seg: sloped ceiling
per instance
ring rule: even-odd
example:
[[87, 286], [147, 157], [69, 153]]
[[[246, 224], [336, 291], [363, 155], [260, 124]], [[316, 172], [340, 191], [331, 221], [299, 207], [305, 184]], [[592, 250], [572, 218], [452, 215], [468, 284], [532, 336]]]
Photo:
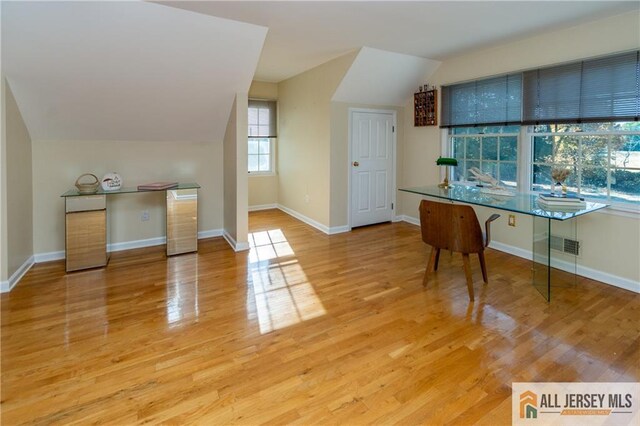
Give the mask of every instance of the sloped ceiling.
[[254, 74], [267, 31], [265, 27], [228, 20], [147, 2], [2, 2], [2, 70], [12, 89], [33, 140], [127, 140], [150, 141], [222, 141], [235, 93], [247, 92]]
[[255, 78], [262, 81], [279, 82], [364, 46], [426, 58], [441, 60], [447, 57], [486, 48], [543, 33], [639, 9], [640, 1], [587, 0], [557, 1], [435, 1], [431, 0], [413, 1], [217, 1], [188, 1], [163, 1], [161, 3], [218, 17], [267, 26], [269, 30]]
[[380, 50], [363, 46], [332, 98], [333, 101], [368, 104], [403, 106], [410, 95], [417, 90], [418, 86], [424, 84], [437, 68], [441, 62], [414, 56]]

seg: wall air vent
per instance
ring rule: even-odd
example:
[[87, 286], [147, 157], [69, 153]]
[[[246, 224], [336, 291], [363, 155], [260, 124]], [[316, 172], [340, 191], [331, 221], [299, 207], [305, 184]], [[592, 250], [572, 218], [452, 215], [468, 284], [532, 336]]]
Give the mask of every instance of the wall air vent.
[[580, 245], [579, 241], [575, 240], [554, 235], [551, 235], [549, 243], [552, 250], [563, 252], [569, 254], [579, 257]]

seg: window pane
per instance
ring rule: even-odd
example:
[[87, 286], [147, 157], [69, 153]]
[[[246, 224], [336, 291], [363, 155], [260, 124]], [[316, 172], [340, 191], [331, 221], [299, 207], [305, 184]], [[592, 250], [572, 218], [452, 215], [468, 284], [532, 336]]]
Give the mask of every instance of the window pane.
[[248, 158], [248, 168], [249, 172], [252, 172], [259, 171], [258, 164], [258, 155], [249, 155]]
[[612, 171], [611, 184], [611, 197], [623, 201], [629, 201], [640, 202], [640, 170], [634, 170], [616, 169]]
[[484, 137], [482, 140], [482, 160], [497, 160], [498, 141], [498, 137]]
[[483, 173], [487, 173], [491, 175], [492, 177], [496, 177], [497, 179], [497, 164], [499, 163], [492, 161], [483, 161], [482, 165], [482, 169], [481, 169]]
[[549, 189], [551, 181], [551, 167], [549, 166], [533, 165], [533, 189], [536, 190]]
[[457, 166], [453, 168], [453, 179], [454, 181], [458, 181], [465, 180], [465, 171], [467, 170], [464, 161], [459, 161]]
[[616, 167], [621, 168], [640, 168], [640, 135], [616, 135], [612, 137], [611, 144], [611, 164]]
[[606, 197], [607, 193], [607, 172], [606, 168], [590, 167], [586, 167], [582, 168], [581, 185], [580, 191], [582, 195], [590, 197]]
[[270, 170], [270, 166], [269, 155], [260, 155], [258, 156], [259, 160], [259, 170], [262, 171], [268, 171]]
[[270, 152], [270, 140], [268, 139], [259, 139], [259, 153], [262, 154], [269, 154]]
[[466, 138], [466, 158], [471, 159], [480, 159], [480, 139], [476, 137], [472, 138]]
[[608, 163], [608, 136], [585, 136], [581, 138], [582, 144], [582, 164], [596, 166], [607, 167]]
[[517, 186], [517, 165], [514, 163], [500, 163], [499, 168], [499, 178], [505, 185], [514, 187]]
[[466, 161], [466, 168], [464, 171], [467, 180], [475, 180], [475, 179], [474, 175], [469, 172], [469, 168], [470, 169], [474, 167], [480, 169], [480, 162], [478, 161]]
[[579, 147], [578, 137], [566, 135], [568, 136], [555, 136], [553, 162], [557, 164], [572, 165], [578, 163], [579, 151], [578, 145]]
[[464, 158], [464, 138], [453, 138], [453, 150], [454, 158], [460, 159]]
[[500, 161], [517, 161], [517, 137], [514, 136], [510, 137], [500, 137]]
[[547, 136], [544, 137], [540, 136], [535, 136], [533, 143], [533, 161], [537, 163], [551, 163], [553, 160], [553, 136]]
[[248, 144], [248, 154], [258, 154], [259, 152], [259, 143], [257, 139], [249, 139]]

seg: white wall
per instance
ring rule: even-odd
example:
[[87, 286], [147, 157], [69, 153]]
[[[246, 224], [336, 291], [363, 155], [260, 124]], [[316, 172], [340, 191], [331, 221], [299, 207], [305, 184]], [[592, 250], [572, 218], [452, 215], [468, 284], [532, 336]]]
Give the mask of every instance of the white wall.
[[0, 138], [0, 282], [4, 282], [8, 280], [7, 255], [7, 211], [6, 188], [6, 86], [6, 82], [3, 73], [0, 77], [0, 83], [2, 86], [0, 92], [0, 115], [1, 119]]
[[[192, 142], [88, 141], [33, 141], [34, 234], [34, 248], [36, 254], [64, 251], [64, 199], [59, 196], [73, 187], [77, 177], [84, 173], [93, 173], [100, 179], [106, 172], [113, 171], [120, 173], [125, 187], [135, 187], [139, 184], [160, 181], [196, 182], [200, 184], [198, 208], [199, 219], [198, 224], [199, 231], [221, 231], [223, 222], [222, 213], [222, 141], [197, 143]], [[166, 223], [164, 193], [108, 195], [109, 233], [111, 244], [164, 237]], [[141, 221], [142, 211], [149, 211], [150, 221]]]
[[[441, 85], [499, 74], [633, 49], [640, 48], [640, 13], [632, 12], [613, 17], [525, 39], [490, 49], [446, 59], [429, 80], [429, 84]], [[606, 280], [640, 288], [640, 219], [636, 216], [631, 218], [598, 213], [593, 213], [579, 220], [579, 238], [582, 242], [583, 254], [578, 260], [581, 267], [596, 270], [599, 280]], [[436, 127], [414, 127], [412, 120], [405, 120], [405, 144], [403, 169], [399, 187], [437, 184], [440, 178], [435, 162], [441, 151], [441, 130]], [[518, 214], [516, 228], [506, 226], [504, 217], [494, 225], [493, 240], [524, 250], [531, 250], [531, 239], [532, 227], [530, 218]], [[420, 198], [406, 193], [399, 193], [403, 214], [417, 219], [417, 207]], [[413, 99], [407, 99], [406, 111], [413, 113]], [[491, 212], [482, 208], [479, 216], [482, 221]]]
[[[3, 111], [2, 184], [3, 188], [2, 192], [3, 206], [1, 214], [3, 223], [1, 236], [3, 241], [1, 250], [3, 259], [0, 277], [0, 281], [6, 281], [24, 266], [28, 267], [32, 264], [33, 248], [33, 207], [32, 184], [32, 144], [30, 136], [8, 82], [3, 77], [2, 82], [3, 101], [4, 107]], [[12, 281], [9, 285], [16, 284]]]
[[248, 249], [248, 178], [247, 174], [248, 102], [248, 93], [238, 93], [235, 98], [225, 132], [224, 141], [224, 235], [235, 251]]
[[282, 82], [278, 84], [279, 107], [279, 129], [278, 148], [279, 184], [278, 195], [280, 204], [326, 227], [330, 227], [330, 201], [331, 99], [335, 91], [354, 59], [357, 52], [352, 52]]

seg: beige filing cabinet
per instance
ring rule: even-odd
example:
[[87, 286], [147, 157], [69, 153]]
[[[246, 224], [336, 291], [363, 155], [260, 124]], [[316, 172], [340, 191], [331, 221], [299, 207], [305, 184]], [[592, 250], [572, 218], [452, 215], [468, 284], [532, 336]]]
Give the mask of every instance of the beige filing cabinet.
[[66, 271], [72, 271], [103, 266], [107, 265], [106, 238], [106, 195], [91, 195], [89, 196], [69, 197], [65, 198], [66, 258]]
[[170, 189], [166, 191], [166, 252], [168, 256], [184, 253], [197, 251], [197, 231], [198, 227], [197, 218], [197, 188], [191, 189]]

